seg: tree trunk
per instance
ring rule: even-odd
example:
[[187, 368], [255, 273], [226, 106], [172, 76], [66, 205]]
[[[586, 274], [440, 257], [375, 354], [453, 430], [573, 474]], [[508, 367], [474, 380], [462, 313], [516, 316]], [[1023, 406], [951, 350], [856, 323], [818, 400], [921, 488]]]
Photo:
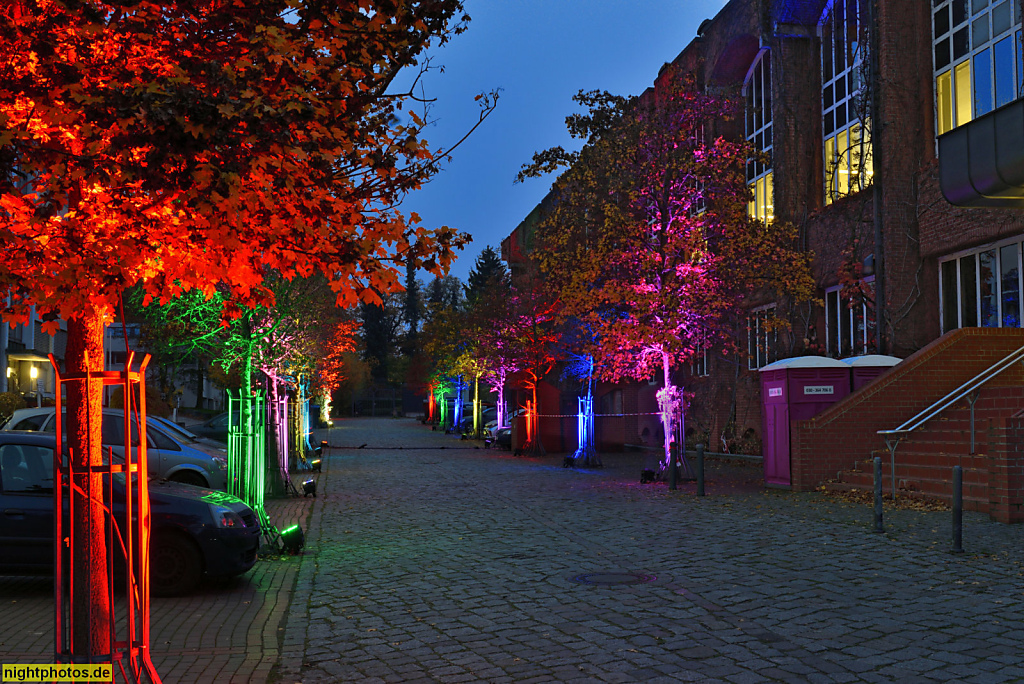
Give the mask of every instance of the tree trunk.
[[537, 383], [540, 380], [535, 380], [532, 385], [531, 389], [532, 403], [532, 430], [528, 430], [527, 442], [524, 446], [524, 453], [535, 456], [546, 456], [546, 451], [539, 433], [539, 406], [537, 398]]
[[[672, 463], [671, 452], [672, 426], [672, 410], [665, 410], [662, 406], [662, 419], [664, 431], [664, 458], [663, 463], [666, 468], [671, 467]], [[672, 388], [669, 364], [669, 357], [668, 353], [663, 351], [662, 356], [664, 379], [663, 388], [666, 394], [670, 393]]]
[[482, 430], [480, 409], [479, 392], [479, 376], [476, 376], [474, 380], [474, 393], [473, 408], [474, 412], [473, 421], [473, 434], [475, 438], [479, 438]]
[[268, 386], [267, 401], [270, 406], [270, 413], [273, 423], [269, 431], [269, 439], [267, 444], [265, 456], [269, 462], [272, 454], [276, 476], [271, 479], [271, 495], [275, 497], [283, 497], [286, 493], [284, 482], [286, 468], [286, 455], [282, 453], [283, 433], [282, 429], [283, 417], [280, 411], [277, 376], [264, 371]]
[[498, 401], [496, 413], [497, 427], [507, 427], [507, 413], [505, 403], [505, 375], [504, 371], [500, 371], [498, 387]]
[[[83, 660], [90, 655], [110, 653], [110, 612], [102, 473], [84, 473], [88, 467], [103, 465], [101, 441], [102, 387], [100, 380], [86, 383], [72, 382], [67, 385], [67, 415], [65, 432], [72, 465], [77, 472], [73, 477], [74, 489], [70, 496], [75, 514], [71, 522], [74, 543], [71, 551], [74, 576], [76, 585], [72, 594], [74, 623], [72, 638], [72, 654]], [[92, 311], [79, 318], [69, 320], [66, 364], [67, 374], [104, 371], [103, 352], [104, 325], [100, 312]]]
[[196, 385], [196, 399], [194, 409], [202, 409], [204, 401], [204, 384], [205, 376], [202, 363], [197, 361], [197, 367], [195, 371]]

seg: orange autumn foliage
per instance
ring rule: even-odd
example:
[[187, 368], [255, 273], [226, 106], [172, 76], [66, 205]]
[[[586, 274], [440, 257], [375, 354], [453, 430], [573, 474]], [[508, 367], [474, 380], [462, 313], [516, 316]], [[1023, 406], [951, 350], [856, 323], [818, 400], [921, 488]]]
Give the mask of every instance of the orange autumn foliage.
[[[103, 328], [124, 289], [141, 282], [148, 299], [166, 301], [192, 289], [229, 292], [223, 315], [236, 318], [243, 308], [274, 304], [263, 277], [273, 271], [286, 279], [323, 272], [341, 305], [379, 300], [379, 293], [397, 289], [405, 264], [442, 274], [466, 239], [446, 227], [428, 230], [396, 209], [405, 195], [438, 171], [437, 157], [419, 137], [424, 118], [402, 110], [410, 95], [388, 91], [400, 70], [415, 66], [428, 45], [442, 43], [466, 26], [459, 0], [377, 0], [323, 3], [316, 0], [132, 0], [11, 0], [0, 4], [0, 290], [8, 297], [2, 319], [11, 323], [27, 321], [30, 306], [42, 317], [44, 331], [55, 332], [58, 315], [68, 320], [67, 373], [103, 370]], [[97, 470], [76, 479], [73, 560], [76, 578], [89, 579], [89, 593], [76, 592], [73, 655], [82, 659], [111, 651], [102, 502], [82, 492], [102, 486]], [[101, 464], [99, 420], [84, 428], [100, 409], [100, 391], [68, 390], [68, 415], [80, 428], [67, 436], [74, 466], [81, 473]]]
[[273, 295], [261, 284], [267, 268], [289, 277], [319, 270], [327, 274], [342, 306], [396, 288], [399, 265], [408, 259], [441, 273], [464, 240], [448, 229], [427, 230], [394, 209], [397, 202], [436, 170], [432, 153], [418, 137], [421, 120], [411, 112], [399, 123], [403, 99], [386, 93], [398, 70], [413, 63], [427, 44], [448, 39], [460, 3], [168, 2], [26, 1], [0, 8], [0, 206], [0, 232], [5, 246], [0, 285], [13, 296], [4, 318], [23, 321], [30, 303], [56, 328], [52, 313], [71, 319], [83, 311], [111, 311], [121, 289], [141, 281], [150, 296], [164, 300], [195, 287], [210, 292], [218, 282], [230, 287], [233, 305], [267, 304]]

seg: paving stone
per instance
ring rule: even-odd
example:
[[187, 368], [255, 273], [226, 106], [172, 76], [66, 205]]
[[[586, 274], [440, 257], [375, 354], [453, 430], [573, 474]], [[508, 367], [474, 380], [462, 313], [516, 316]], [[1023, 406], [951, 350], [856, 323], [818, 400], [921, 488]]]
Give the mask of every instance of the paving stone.
[[[641, 454], [603, 454], [605, 467], [595, 472], [561, 468], [560, 457], [518, 458], [433, 431], [412, 420], [350, 419], [313, 437], [331, 442], [318, 483], [318, 499], [283, 500], [280, 519], [302, 519], [308, 542], [303, 556], [263, 562], [242, 580], [203, 589], [193, 598], [154, 601], [153, 652], [165, 681], [384, 682], [708, 681], [751, 682], [1013, 681], [1024, 678], [1018, 655], [1024, 620], [1024, 584], [1017, 554], [1024, 543], [1024, 526], [997, 525], [974, 513], [965, 514], [969, 553], [948, 555], [948, 515], [919, 511], [887, 510], [887, 535], [872, 534], [870, 508], [823, 496], [761, 489], [757, 469], [709, 461], [709, 496], [698, 500], [688, 482], [676, 492], [637, 483]], [[0, 578], [0, 661], [43, 662], [52, 657], [51, 597], [48, 579]], [[599, 572], [642, 572], [658, 576], [657, 582], [627, 586], [589, 586], [567, 581], [571, 576]]]

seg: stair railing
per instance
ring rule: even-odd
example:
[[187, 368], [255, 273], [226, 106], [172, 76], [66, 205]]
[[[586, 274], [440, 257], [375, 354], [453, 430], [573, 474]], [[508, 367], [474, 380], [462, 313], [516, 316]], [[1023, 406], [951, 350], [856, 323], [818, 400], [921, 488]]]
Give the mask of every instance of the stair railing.
[[895, 453], [901, 440], [949, 407], [966, 398], [970, 408], [970, 437], [971, 453], [974, 454], [975, 442], [975, 415], [974, 410], [980, 388], [1015, 364], [1024, 360], [1024, 347], [1021, 347], [953, 390], [896, 428], [888, 430], [878, 430], [877, 434], [882, 435], [890, 454], [890, 463], [891, 483], [893, 500], [896, 500], [896, 486]]

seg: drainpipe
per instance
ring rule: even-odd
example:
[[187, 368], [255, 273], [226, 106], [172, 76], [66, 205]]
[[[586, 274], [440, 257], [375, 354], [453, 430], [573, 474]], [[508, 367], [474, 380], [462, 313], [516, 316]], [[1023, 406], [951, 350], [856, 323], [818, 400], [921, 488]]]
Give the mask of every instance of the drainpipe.
[[873, 200], [874, 254], [877, 354], [888, 354], [886, 322], [886, 292], [883, 217], [882, 207], [883, 199], [883, 150], [880, 142], [883, 126], [881, 119], [881, 101], [880, 46], [878, 20], [878, 0], [868, 0], [869, 20], [869, 48], [871, 104], [870, 108], [872, 121], [871, 139], [872, 161], [874, 171], [872, 180]]

